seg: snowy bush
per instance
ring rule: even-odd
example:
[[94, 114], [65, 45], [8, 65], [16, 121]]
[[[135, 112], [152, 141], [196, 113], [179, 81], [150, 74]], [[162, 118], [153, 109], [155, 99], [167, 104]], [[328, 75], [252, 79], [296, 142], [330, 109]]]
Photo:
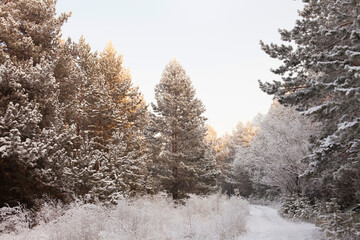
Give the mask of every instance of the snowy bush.
[[10, 207], [8, 206], [0, 208], [0, 234], [3, 233], [3, 234], [10, 233], [20, 233], [25, 229], [26, 229], [30, 227], [32, 222], [30, 218], [30, 211], [26, 210], [24, 206], [20, 205], [15, 207]]
[[[162, 195], [157, 195], [137, 199], [125, 200], [127, 199], [119, 200], [117, 205], [108, 207], [98, 204], [86, 204], [79, 202], [72, 203], [69, 207], [61, 212], [58, 212], [58, 207], [51, 204], [44, 207], [41, 211], [52, 218], [48, 217], [41, 217], [47, 221], [41, 220], [37, 226], [32, 229], [25, 225], [21, 225], [17, 226], [17, 231], [12, 233], [6, 232], [2, 237], [2, 239], [74, 239], [101, 239], [105, 240], [118, 239], [231, 239], [245, 231], [246, 220], [248, 215], [248, 202], [239, 198], [229, 198], [219, 195], [214, 195], [202, 198], [195, 196], [191, 196], [184, 205], [175, 205], [172, 200]], [[56, 212], [59, 214], [55, 217], [51, 216]]]
[[360, 239], [360, 219], [359, 214], [352, 212], [346, 213], [338, 212], [333, 213], [324, 215], [320, 215], [317, 219], [317, 224], [322, 230], [326, 236], [326, 240], [336, 240], [340, 239], [345, 240], [351, 240]]
[[342, 212], [338, 209], [341, 208], [336, 204], [336, 199], [332, 199], [334, 200], [326, 203], [326, 212], [318, 216], [316, 220], [316, 224], [320, 227], [325, 234], [327, 240], [335, 240], [339, 239], [346, 240], [354, 240], [360, 238], [360, 214], [353, 212]]
[[280, 212], [282, 216], [289, 218], [295, 218], [310, 221], [308, 220], [313, 220], [314, 218], [317, 214], [317, 205], [311, 204], [310, 200], [306, 197], [302, 196], [300, 196], [297, 194], [294, 194], [290, 195], [284, 196], [282, 200]]
[[336, 240], [340, 239], [345, 240], [354, 240], [360, 238], [360, 214], [353, 212], [344, 212], [340, 211], [340, 207], [334, 198], [331, 202], [323, 203], [318, 202], [312, 205], [308, 198], [296, 195], [289, 195], [283, 198], [280, 211], [282, 216], [289, 218], [305, 220], [310, 221], [314, 221], [317, 226], [325, 233], [325, 240]]

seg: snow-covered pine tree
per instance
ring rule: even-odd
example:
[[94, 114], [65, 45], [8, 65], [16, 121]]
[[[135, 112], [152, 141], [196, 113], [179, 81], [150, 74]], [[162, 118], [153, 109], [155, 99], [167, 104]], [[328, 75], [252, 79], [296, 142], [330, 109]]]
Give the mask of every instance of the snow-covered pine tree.
[[[75, 43], [68, 37], [67, 41], [60, 40], [59, 46], [56, 50], [56, 54], [58, 57], [54, 71], [54, 75], [59, 85], [59, 101], [64, 107], [64, 117], [65, 125], [70, 126], [75, 125], [77, 135], [80, 135], [81, 126], [87, 118], [84, 115], [84, 96], [84, 90], [87, 80], [85, 70], [83, 67], [83, 61], [90, 60], [88, 59], [84, 60], [78, 57], [81, 54], [86, 54], [86, 45], [84, 42], [83, 37], [79, 42], [79, 44]], [[92, 56], [91, 52], [89, 56]]]
[[104, 50], [100, 53], [99, 60], [100, 69], [99, 69], [103, 76], [105, 81], [109, 88], [113, 103], [117, 109], [118, 113], [119, 124], [110, 127], [110, 128], [115, 128], [126, 134], [124, 134], [124, 139], [131, 138], [131, 131], [136, 131], [143, 128], [146, 121], [147, 108], [143, 98], [137, 87], [134, 87], [131, 81], [131, 76], [129, 70], [123, 66], [123, 56], [118, 53], [110, 41], [106, 46]]
[[[89, 133], [91, 124], [92, 108], [94, 104], [94, 88], [93, 84], [98, 77], [99, 68], [97, 61], [97, 53], [93, 53], [90, 46], [86, 42], [84, 37], [80, 37], [79, 42], [74, 42], [69, 39], [62, 45], [62, 51], [66, 53], [61, 55], [61, 59], [59, 62], [64, 64], [57, 64], [62, 67], [57, 66], [57, 72], [62, 72], [57, 74], [67, 78], [67, 81], [60, 82], [60, 99], [62, 99], [66, 109], [65, 112], [65, 124], [69, 126], [75, 126], [75, 133], [77, 137], [73, 141], [73, 146], [71, 150], [77, 151], [84, 140], [93, 138], [93, 134]], [[65, 74], [70, 71], [73, 73]]]
[[0, 195], [2, 196], [0, 206], [5, 203], [16, 204], [20, 202], [25, 203], [31, 206], [36, 198], [40, 198], [44, 193], [56, 198], [63, 198], [62, 192], [67, 192], [66, 181], [63, 181], [65, 150], [67, 141], [70, 137], [69, 131], [64, 129], [63, 112], [63, 107], [59, 99], [59, 84], [55, 74], [55, 69], [59, 59], [58, 52], [60, 41], [60, 28], [70, 15], [62, 14], [57, 18], [55, 10], [55, 1], [18, 0], [20, 1], [0, 1], [0, 8], [1, 17], [0, 30], [0, 101], [1, 141], [0, 145], [1, 151], [0, 169], [4, 171], [1, 175], [2, 186]]
[[205, 140], [207, 130], [205, 124], [206, 119], [203, 115], [205, 109], [200, 100], [195, 97], [195, 90], [192, 85], [190, 79], [183, 68], [177, 60], [173, 58], [165, 68], [160, 82], [155, 88], [155, 95], [156, 103], [152, 107], [156, 115], [154, 121], [156, 130], [154, 133], [160, 143], [161, 149], [160, 153], [155, 164], [163, 170], [159, 171], [163, 188], [172, 195], [173, 199], [180, 199], [185, 197], [190, 193], [206, 194], [215, 188], [216, 179], [215, 160], [208, 145]]
[[73, 190], [77, 197], [82, 198], [85, 200], [93, 200], [94, 198], [89, 195], [89, 191], [94, 188], [97, 182], [95, 175], [99, 168], [99, 163], [104, 161], [105, 157], [105, 153], [95, 148], [95, 144], [93, 139], [89, 139], [87, 131], [85, 131], [80, 139], [81, 142], [79, 146], [74, 147], [72, 150], [72, 154], [70, 167], [70, 174], [66, 177], [75, 185]]
[[92, 137], [98, 145], [97, 149], [105, 149], [109, 139], [112, 137], [113, 126], [120, 124], [118, 116], [118, 110], [115, 104], [112, 99], [110, 88], [106, 83], [101, 74], [91, 85], [89, 88], [88, 100], [87, 113], [87, 117], [90, 123], [88, 127]]
[[137, 154], [135, 150], [131, 152], [127, 152], [127, 148], [126, 144], [124, 140], [124, 134], [120, 134], [117, 130], [113, 135], [113, 136], [109, 145], [108, 161], [109, 161], [108, 167], [112, 170], [111, 174], [105, 174], [105, 177], [109, 177], [114, 183], [114, 189], [113, 193], [109, 195], [111, 197], [111, 201], [114, 201], [119, 198], [120, 195], [125, 196], [132, 196], [140, 194], [145, 192], [147, 186], [146, 179], [147, 171], [145, 161], [146, 156]]
[[1, 12], [0, 33], [0, 64], [4, 63], [9, 56], [14, 62], [32, 59], [34, 65], [40, 62], [40, 59], [44, 58], [49, 60], [56, 55], [56, 47], [58, 46], [61, 27], [65, 21], [69, 18], [70, 14], [65, 14], [63, 13], [56, 17], [55, 0], [10, 0], [6, 1], [0, 1]]
[[162, 188], [162, 176], [165, 176], [167, 173], [165, 166], [161, 164], [160, 153], [161, 153], [162, 145], [160, 135], [158, 132], [156, 121], [157, 123], [157, 116], [153, 113], [149, 113], [148, 118], [148, 125], [145, 127], [144, 136], [146, 139], [147, 146], [149, 150], [149, 161], [147, 162], [147, 166], [148, 172], [152, 182], [153, 192], [158, 192], [165, 189]]
[[[82, 37], [78, 43], [73, 45], [74, 59], [83, 77], [81, 83], [78, 87], [75, 102], [77, 109], [74, 115], [72, 121], [76, 126], [78, 138], [74, 145], [74, 150], [76, 157], [73, 161], [72, 175], [79, 175], [84, 176], [77, 185], [76, 192], [81, 196], [87, 196], [88, 199], [115, 202], [119, 195], [132, 195], [141, 193], [150, 188], [148, 182], [144, 180], [147, 174], [145, 165], [149, 154], [143, 132], [147, 117], [147, 108], [144, 101], [137, 88], [132, 86], [130, 74], [122, 65], [122, 56], [118, 54], [112, 45], [108, 44], [101, 54], [92, 53], [89, 46]], [[82, 152], [84, 142], [90, 142], [92, 151]]]
[[282, 61], [283, 65], [272, 71], [282, 77], [282, 81], [275, 81], [271, 83], [260, 83], [261, 89], [269, 94], [273, 94], [281, 104], [294, 106], [305, 114], [322, 123], [322, 135], [314, 145], [313, 154], [309, 157], [311, 173], [315, 174], [315, 179], [321, 179], [313, 186], [317, 188], [317, 193], [326, 198], [337, 197], [342, 206], [360, 201], [360, 159], [360, 83], [359, 79], [360, 67], [360, 2], [356, 0], [337, 1], [323, 0], [313, 0], [306, 3], [304, 9], [300, 12], [301, 20], [297, 21], [295, 27], [291, 30], [279, 30], [283, 41], [296, 43], [296, 47], [261, 43], [263, 50], [270, 56]]
[[[63, 166], [62, 158], [65, 145], [70, 136], [63, 130], [62, 109], [57, 96], [57, 88], [58, 86], [54, 77], [54, 64], [46, 60], [42, 60], [34, 66], [32, 60], [14, 63], [7, 59], [4, 64], [0, 65], [0, 88], [2, 96], [0, 102], [1, 141], [0, 146], [1, 150], [1, 162], [6, 172], [2, 176], [6, 178], [1, 181], [9, 183], [4, 186], [1, 196], [7, 196], [10, 198], [1, 203], [18, 201], [26, 203], [31, 206], [34, 199], [41, 196], [46, 193], [54, 197], [60, 197], [59, 192], [66, 189], [62, 180]], [[24, 174], [13, 175], [19, 168]], [[18, 189], [21, 193], [11, 193], [12, 189]], [[18, 147], [12, 148], [13, 145]]]

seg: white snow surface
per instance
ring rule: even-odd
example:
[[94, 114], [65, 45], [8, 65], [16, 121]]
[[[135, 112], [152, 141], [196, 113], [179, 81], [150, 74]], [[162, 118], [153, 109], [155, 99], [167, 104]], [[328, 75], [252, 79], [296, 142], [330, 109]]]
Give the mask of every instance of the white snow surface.
[[246, 229], [247, 233], [244, 235], [238, 237], [237, 240], [317, 240], [321, 239], [321, 235], [320, 231], [314, 224], [301, 222], [295, 222], [287, 220], [281, 217], [278, 213], [276, 209], [270, 207], [264, 206], [254, 205], [250, 205], [250, 214], [248, 218]]
[[[17, 233], [0, 234], [0, 240], [36, 240], [40, 239], [47, 240], [79, 239], [110, 240], [180, 240], [184, 239], [207, 240], [316, 240], [321, 239], [320, 232], [313, 224], [289, 221], [279, 216], [276, 209], [270, 207], [254, 205], [249, 205], [247, 201], [237, 198], [228, 198], [224, 196], [215, 195], [204, 198], [194, 196], [184, 205], [175, 206], [169, 198], [159, 196], [144, 198], [132, 201], [120, 200], [117, 206], [106, 208], [100, 205], [75, 203], [69, 208], [65, 210], [59, 205], [47, 205], [41, 210], [39, 218], [40, 224], [32, 229], [28, 229], [27, 214], [19, 208], [9, 209], [11, 208], [1, 209], [4, 214], [12, 210], [19, 213], [7, 219], [8, 226], [14, 229]], [[0, 230], [5, 228], [4, 223], [0, 223]]]
[[[234, 239], [245, 232], [246, 223], [249, 205], [247, 201], [236, 197], [230, 198], [217, 194], [205, 197], [192, 196], [186, 201], [186, 205], [177, 205], [169, 198], [163, 195], [147, 196], [137, 199], [125, 199], [119, 200], [116, 206], [107, 207], [97, 204], [74, 203], [65, 209], [58, 205], [46, 205], [39, 214], [39, 225], [31, 229], [27, 228], [27, 215], [20, 209], [0, 209], [0, 219], [3, 214], [7, 218], [5, 223], [0, 222], [0, 231], [9, 228], [16, 230], [16, 232], [0, 235], [0, 240], [65, 240], [69, 239], [114, 240], [177, 240], [186, 239], [207, 240]], [[10, 216], [6, 214], [12, 210], [18, 214]]]

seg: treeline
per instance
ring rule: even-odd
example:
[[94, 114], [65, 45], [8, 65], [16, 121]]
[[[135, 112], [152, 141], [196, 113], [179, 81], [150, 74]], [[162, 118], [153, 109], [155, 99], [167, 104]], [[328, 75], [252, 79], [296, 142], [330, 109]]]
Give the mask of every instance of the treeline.
[[[236, 149], [234, 143], [236, 137], [228, 135], [219, 149], [219, 139], [211, 135], [204, 116], [205, 109], [200, 100], [196, 98], [194, 89], [185, 71], [176, 59], [171, 60], [165, 68], [160, 82], [155, 89], [155, 101], [150, 112], [138, 88], [132, 85], [130, 71], [123, 66], [123, 56], [118, 53], [111, 42], [100, 52], [93, 52], [83, 37], [77, 42], [70, 39], [65, 40], [61, 38], [61, 27], [71, 14], [56, 14], [56, 0], [27, 0], [13, 1], [1, 1], [0, 44], [0, 183], [0, 206], [24, 204], [31, 209], [44, 196], [68, 202], [79, 198], [85, 201], [115, 203], [119, 198], [147, 194], [153, 194], [163, 190], [177, 200], [186, 198], [190, 194], [204, 195], [217, 191], [220, 185], [227, 182], [226, 174]], [[243, 136], [236, 141], [247, 141]]]
[[1, 113], [0, 128], [1, 136], [0, 140], [1, 156], [0, 166], [1, 196], [0, 205], [24, 203], [31, 207], [35, 200], [46, 195], [50, 197], [67, 201], [75, 196], [96, 198], [110, 200], [116, 192], [127, 193], [147, 191], [148, 185], [145, 175], [146, 169], [146, 144], [144, 144], [144, 127], [147, 122], [147, 107], [138, 89], [132, 85], [129, 71], [123, 67], [123, 60], [110, 43], [101, 53], [92, 52], [90, 47], [82, 37], [77, 43], [69, 39], [65, 42], [61, 37], [61, 26], [69, 17], [69, 13], [56, 16], [55, 1], [29, 1], [1, 1], [0, 67], [1, 89], [0, 109]]

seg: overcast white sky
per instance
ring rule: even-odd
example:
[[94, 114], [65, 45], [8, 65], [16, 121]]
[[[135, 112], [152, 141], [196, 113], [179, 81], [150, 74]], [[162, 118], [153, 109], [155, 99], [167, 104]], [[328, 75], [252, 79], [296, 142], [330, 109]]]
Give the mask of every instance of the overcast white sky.
[[70, 37], [77, 41], [82, 34], [94, 50], [102, 50], [110, 39], [118, 51], [124, 55], [124, 65], [129, 68], [132, 75], [134, 84], [138, 85], [148, 103], [154, 101], [154, 87], [160, 80], [162, 72], [166, 64], [174, 57], [178, 59], [189, 75], [197, 92], [197, 97], [202, 100], [207, 110], [205, 114], [208, 119], [208, 123], [221, 135], [232, 130], [239, 121], [249, 121], [259, 112], [266, 113], [273, 99], [259, 90], [257, 79], [270, 81], [278, 78], [268, 70], [279, 64], [260, 50], [259, 39], [268, 42], [279, 42], [280, 38], [277, 29], [284, 28], [290, 29], [298, 18], [297, 11], [303, 7], [301, 0], [121, 0], [58, 0], [57, 13], [72, 11], [72, 16], [63, 28], [63, 37]]

